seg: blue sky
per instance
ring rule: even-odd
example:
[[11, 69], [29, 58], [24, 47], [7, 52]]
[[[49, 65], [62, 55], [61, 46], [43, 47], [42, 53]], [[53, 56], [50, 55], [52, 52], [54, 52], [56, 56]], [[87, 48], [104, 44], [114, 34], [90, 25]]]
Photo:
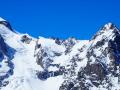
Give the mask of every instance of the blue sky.
[[1, 0], [0, 3], [0, 16], [8, 20], [17, 31], [23, 33], [27, 33], [35, 37], [41, 36], [48, 37], [52, 37], [50, 36], [62, 38], [67, 38], [71, 36], [75, 37], [79, 39], [89, 39], [98, 31], [101, 26], [108, 22], [111, 22], [115, 23], [119, 28], [120, 24], [120, 0]]

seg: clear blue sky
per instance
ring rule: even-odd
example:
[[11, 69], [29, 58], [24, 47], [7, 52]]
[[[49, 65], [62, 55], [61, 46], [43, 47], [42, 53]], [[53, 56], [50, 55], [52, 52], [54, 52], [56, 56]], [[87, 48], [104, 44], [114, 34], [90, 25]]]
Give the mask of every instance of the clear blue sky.
[[120, 24], [120, 0], [1, 0], [0, 3], [0, 16], [8, 20], [16, 30], [22, 33], [27, 33], [35, 37], [41, 36], [48, 37], [54, 36], [55, 37], [63, 38], [67, 38], [71, 36], [81, 39], [90, 39], [93, 34], [95, 34], [98, 29], [103, 25], [108, 22], [112, 22], [116, 24], [119, 28]]

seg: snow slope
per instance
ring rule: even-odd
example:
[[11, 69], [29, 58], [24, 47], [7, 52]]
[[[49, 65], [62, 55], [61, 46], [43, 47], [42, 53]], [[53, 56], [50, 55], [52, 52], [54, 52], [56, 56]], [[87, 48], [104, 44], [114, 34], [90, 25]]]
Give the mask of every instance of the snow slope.
[[[22, 36], [24, 36], [24, 34], [17, 33], [12, 31], [7, 27], [3, 24], [0, 24], [0, 33], [4, 39], [6, 44], [7, 44], [11, 47], [15, 49], [15, 51], [14, 58], [11, 60], [14, 65], [14, 74], [10, 76], [11, 77], [5, 79], [4, 81], [8, 81], [10, 83], [6, 86], [1, 88], [3, 90], [49, 90], [47, 89], [54, 90], [58, 90], [63, 81], [64, 81], [63, 76], [51, 77], [44, 81], [43, 81], [39, 79], [38, 78], [36, 74], [39, 71], [43, 71], [43, 68], [39, 65], [36, 62], [36, 57], [34, 57], [35, 51], [35, 46], [37, 41], [38, 40], [34, 38], [27, 35], [28, 37], [32, 38], [32, 41], [28, 44], [21, 41]], [[63, 53], [65, 50], [65, 46], [61, 45], [59, 45], [55, 44], [54, 40], [50, 39], [46, 39], [46, 38], [41, 37], [40, 36], [39, 41], [43, 46], [43, 48], [46, 48], [48, 52], [52, 54], [52, 52], [56, 52]], [[70, 55], [65, 55], [67, 58], [64, 57], [64, 53], [62, 56], [61, 55], [57, 61], [57, 59], [55, 56], [56, 60], [56, 61], [52, 63], [54, 63], [58, 64], [63, 63], [68, 60], [69, 56]], [[81, 43], [77, 43], [79, 44], [75, 46], [74, 45], [75, 51], [74, 49], [70, 56], [72, 57], [72, 54], [78, 53], [77, 52], [78, 45], [80, 46], [82, 46], [83, 43], [84, 45], [84, 41], [81, 41]], [[55, 67], [50, 67], [49, 70], [53, 70], [54, 72]], [[5, 21], [4, 19], [0, 18], [0, 21]], [[3, 65], [5, 69], [4, 70], [8, 68], [4, 65]], [[62, 60], [60, 61], [61, 58], [63, 58], [63, 62]], [[37, 54], [37, 51], [36, 52]]]
[[[31, 41], [31, 43], [30, 44], [26, 44], [21, 42], [20, 39], [21, 34], [18, 35], [18, 34], [11, 33], [12, 37], [8, 39], [8, 37], [7, 35], [6, 43], [13, 47], [14, 49], [15, 47], [16, 52], [14, 56], [14, 59], [12, 61], [14, 64], [14, 74], [8, 79], [6, 80], [8, 80], [10, 84], [9, 84], [5, 87], [2, 88], [2, 90], [36, 90], [40, 89], [43, 90], [47, 90], [46, 86], [49, 86], [47, 87], [53, 89], [51, 90], [56, 90], [56, 87], [58, 90], [59, 86], [55, 87], [52, 87], [56, 84], [58, 83], [55, 82], [59, 81], [58, 84], [58, 85], [60, 85], [61, 79], [62, 81], [61, 77], [59, 77], [55, 78], [55, 80], [51, 78], [50, 78], [46, 81], [44, 82], [38, 79], [36, 75], [36, 71], [41, 70], [43, 69], [38, 65], [37, 65], [36, 61], [36, 57], [35, 59], [34, 56], [35, 42], [36, 40]], [[52, 83], [50, 82], [54, 82], [52, 84], [54, 85], [49, 85], [49, 83]]]

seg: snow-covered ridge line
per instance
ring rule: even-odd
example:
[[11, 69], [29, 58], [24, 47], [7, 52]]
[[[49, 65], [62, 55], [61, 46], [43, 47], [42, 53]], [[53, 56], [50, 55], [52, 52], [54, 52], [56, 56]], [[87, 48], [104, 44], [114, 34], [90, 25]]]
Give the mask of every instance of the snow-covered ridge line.
[[0, 16], [0, 21], [7, 21], [1, 17]]
[[[30, 36], [27, 34], [16, 33], [12, 31], [8, 24], [6, 20], [0, 18], [0, 31], [1, 38], [0, 41], [1, 41], [0, 46], [0, 90], [119, 90], [120, 88], [120, 65], [119, 67], [120, 61], [120, 32], [117, 27], [113, 24], [109, 23], [103, 26], [101, 30], [97, 32], [91, 40], [77, 40], [74, 38], [69, 38], [65, 40], [63, 40], [56, 38], [43, 38], [45, 37], [34, 38]], [[3, 52], [7, 50], [7, 54]]]

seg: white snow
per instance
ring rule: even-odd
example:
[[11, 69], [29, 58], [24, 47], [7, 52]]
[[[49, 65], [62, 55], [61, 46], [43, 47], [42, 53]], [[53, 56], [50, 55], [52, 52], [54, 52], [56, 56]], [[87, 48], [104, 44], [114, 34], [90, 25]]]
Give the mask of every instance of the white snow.
[[64, 52], [65, 51], [65, 47], [64, 47], [60, 45], [55, 44], [55, 41], [54, 40], [41, 37], [39, 37], [38, 44], [40, 43], [44, 49], [45, 48], [47, 47], [47, 50], [59, 52]]
[[[62, 76], [52, 77], [44, 81], [39, 80], [36, 75], [37, 70], [38, 71], [42, 71], [44, 69], [39, 66], [41, 65], [37, 65], [36, 60], [35, 56], [34, 58], [34, 53], [36, 41], [36, 39], [31, 37], [33, 40], [28, 44], [21, 42], [21, 38], [22, 34], [18, 33], [15, 33], [11, 31], [3, 25], [0, 24], [0, 32], [2, 36], [5, 40], [5, 41], [8, 45], [16, 50], [16, 52], [12, 61], [14, 64], [14, 74], [7, 79], [9, 82], [9, 84], [5, 87], [2, 88], [2, 90], [48, 90], [48, 87], [51, 90], [58, 90], [59, 88], [59, 87], [63, 81], [63, 80]], [[44, 39], [40, 39], [41, 43], [45, 46], [45, 45], [49, 47], [49, 49], [53, 50], [54, 51], [64, 51], [64, 47], [59, 46], [59, 48], [57, 48], [57, 45], [51, 40]], [[6, 65], [2, 64], [3, 66], [3, 68], [0, 68], [1, 75], [3, 73], [9, 69]], [[53, 45], [54, 45], [54, 47], [50, 47]], [[52, 67], [51, 69], [53, 70]], [[4, 71], [2, 71], [3, 69]]]
[[105, 25], [107, 31], [108, 30], [109, 30], [112, 25], [113, 24], [109, 22], [109, 23]]
[[1, 17], [0, 16], [0, 21], [7, 21], [5, 20]]

